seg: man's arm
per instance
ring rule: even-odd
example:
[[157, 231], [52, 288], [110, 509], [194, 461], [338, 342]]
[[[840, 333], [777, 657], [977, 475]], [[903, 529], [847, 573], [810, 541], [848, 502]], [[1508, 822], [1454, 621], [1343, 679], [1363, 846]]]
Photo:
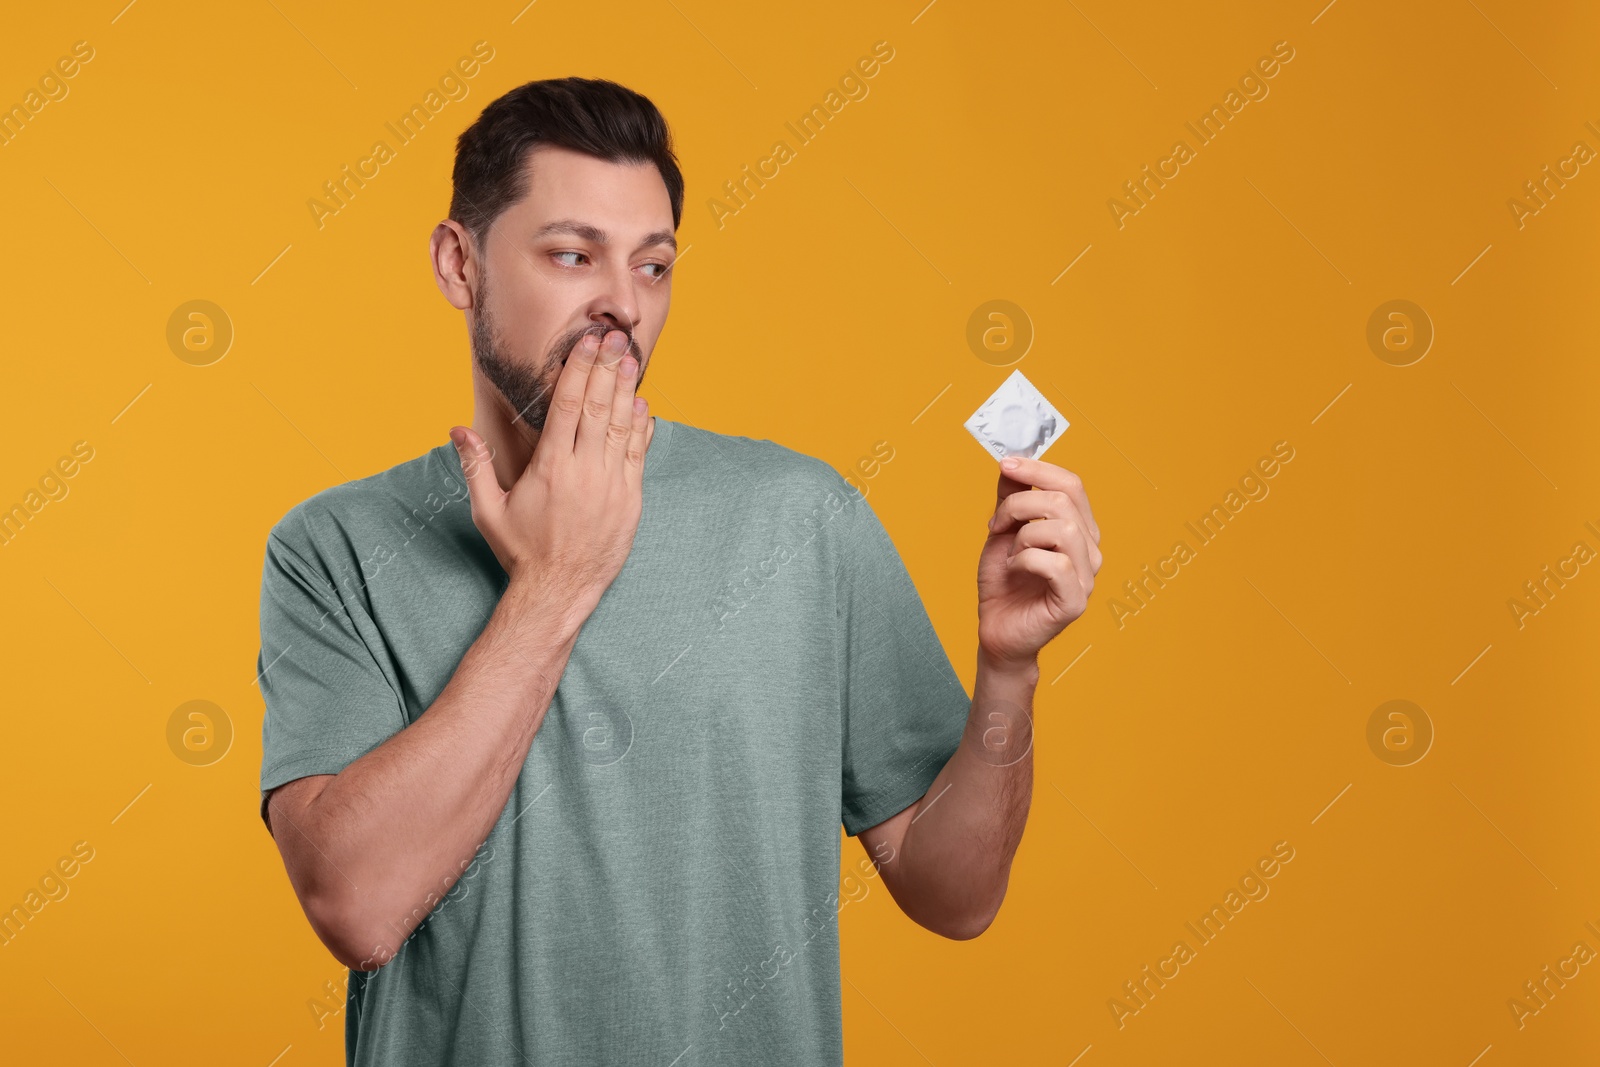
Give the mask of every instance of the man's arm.
[[551, 700], [583, 621], [526, 580], [511, 582], [483, 630], [436, 701], [412, 724], [336, 774], [299, 778], [274, 790], [268, 802], [269, 823], [293, 886], [313, 929], [341, 964], [366, 971], [387, 962], [465, 870], [501, 814]]
[[526, 468], [508, 491], [500, 486], [485, 442], [470, 428], [453, 432], [468, 483], [473, 519], [510, 579], [501, 601], [438, 698], [417, 720], [334, 774], [297, 779], [275, 790], [269, 801], [269, 823], [294, 889], [315, 931], [340, 962], [362, 971], [385, 964], [461, 875], [503, 811], [582, 627], [627, 559], [642, 511], [642, 468], [652, 429], [644, 400], [634, 397], [638, 368], [620, 331], [610, 332], [603, 350], [593, 334], [581, 339], [560, 373], [546, 423]]
[[980, 649], [973, 704], [960, 745], [918, 803], [858, 835], [870, 856], [884, 858], [878, 867], [886, 885], [903, 911], [918, 924], [945, 937], [962, 940], [978, 936], [991, 924], [1003, 901], [1013, 858], [1021, 839], [1031, 801], [1033, 776], [1032, 699], [1039, 675], [1037, 663], [1021, 668], [992, 663]]
[[1102, 560], [1099, 529], [1077, 475], [1036, 459], [1003, 462], [997, 491], [998, 501], [979, 563], [979, 650], [973, 701], [960, 745], [918, 803], [858, 835], [871, 856], [886, 856], [879, 869], [894, 899], [911, 919], [946, 938], [969, 939], [985, 931], [998, 913], [1030, 806], [1033, 776], [1032, 704], [1039, 676], [1037, 651], [1084, 611]]

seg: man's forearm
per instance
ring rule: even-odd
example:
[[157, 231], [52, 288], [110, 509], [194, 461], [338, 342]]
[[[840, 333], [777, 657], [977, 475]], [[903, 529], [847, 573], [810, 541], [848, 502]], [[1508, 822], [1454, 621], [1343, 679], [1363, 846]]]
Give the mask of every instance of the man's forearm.
[[289, 867], [306, 912], [324, 938], [348, 964], [365, 970], [385, 963], [457, 879], [502, 812], [584, 621], [569, 605], [548, 604], [532, 582], [512, 582], [435, 702], [413, 723], [343, 769], [287, 826], [276, 829], [280, 843], [298, 853]]
[[1031, 801], [1033, 778], [1032, 702], [1039, 676], [1037, 662], [1006, 666], [994, 663], [980, 650], [972, 706], [960, 746], [933, 782], [906, 829], [895, 859], [892, 889], [904, 910], [922, 925], [955, 937], [974, 937], [991, 923], [1003, 900], [1013, 857], [1021, 839]]

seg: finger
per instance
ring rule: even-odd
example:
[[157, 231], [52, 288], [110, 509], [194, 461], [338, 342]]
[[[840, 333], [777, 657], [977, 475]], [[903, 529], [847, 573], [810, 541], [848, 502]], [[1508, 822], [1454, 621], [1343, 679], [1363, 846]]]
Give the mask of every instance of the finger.
[[630, 488], [637, 489], [642, 486], [643, 468], [651, 434], [652, 420], [648, 410], [647, 399], [635, 396], [631, 397], [632, 424], [623, 456], [624, 474]]
[[638, 381], [639, 362], [625, 349], [625, 353], [618, 366], [605, 445], [605, 456], [607, 469], [615, 469], [620, 466], [635, 430], [636, 418], [634, 408], [635, 393]]
[[1092, 594], [1097, 567], [1092, 562], [1092, 552], [1097, 551], [1079, 527], [1069, 528], [1059, 520], [1043, 520], [1028, 524], [1015, 536], [1010, 551], [1013, 557], [1025, 549], [1036, 548], [1054, 552], [1067, 558], [1073, 573], [1086, 598]]
[[492, 463], [492, 455], [484, 439], [471, 428], [458, 426], [451, 429], [450, 436], [457, 449], [461, 462], [463, 476], [467, 483], [471, 509], [475, 523], [481, 528], [493, 528], [504, 506], [505, 491], [500, 487]]
[[1086, 594], [1073, 574], [1071, 561], [1063, 554], [1036, 548], [1027, 548], [1010, 558], [1006, 564], [1008, 571], [1030, 573], [1046, 581], [1052, 593], [1065, 605], [1075, 618], [1081, 615], [1087, 604]]
[[1057, 465], [1034, 459], [1019, 457], [1009, 457], [1005, 462], [1015, 461], [1017, 466], [1009, 471], [1002, 465], [999, 499], [1003, 499], [1009, 494], [1005, 487], [1007, 480], [1045, 489], [1065, 492], [1072, 498], [1085, 522], [1092, 537], [1098, 544], [1100, 533], [1081, 480], [1076, 474]]
[[606, 333], [590, 371], [583, 398], [574, 447], [574, 454], [587, 456], [598, 462], [603, 462], [607, 438], [610, 431], [614, 394], [616, 389], [618, 365], [628, 346], [626, 334], [619, 330], [611, 330]]
[[1033, 490], [1028, 492], [1014, 494], [1002, 502], [991, 522], [991, 536], [1000, 536], [1020, 529], [1024, 531], [1055, 522], [1065, 523], [1071, 531], [1082, 532], [1086, 554], [1076, 558], [1087, 563], [1087, 573], [1097, 574], [1103, 561], [1103, 555], [1093, 534], [1088, 528], [1071, 497], [1057, 491], [1045, 490]]
[[1031, 488], [1029, 484], [1012, 477], [1006, 470], [1002, 468], [997, 482], [996, 503], [997, 508], [1011, 496]]
[[990, 531], [997, 534], [1014, 529], [1020, 524], [1031, 520], [1055, 518], [1070, 519], [1086, 527], [1071, 497], [1062, 492], [1054, 490], [1029, 490], [1011, 494], [1000, 501], [990, 523]]
[[544, 428], [540, 434], [538, 451], [541, 455], [570, 454], [575, 441], [586, 388], [600, 345], [600, 339], [592, 334], [585, 334], [577, 343], [569, 354], [558, 378], [548, 411]]
[[1063, 553], [1068, 557], [1086, 598], [1092, 593], [1095, 575], [1100, 567], [1096, 558], [1100, 551], [1088, 539], [1082, 527], [1073, 520], [1048, 519], [1027, 523], [1017, 533], [1012, 543], [1011, 556], [1027, 548], [1039, 548]]

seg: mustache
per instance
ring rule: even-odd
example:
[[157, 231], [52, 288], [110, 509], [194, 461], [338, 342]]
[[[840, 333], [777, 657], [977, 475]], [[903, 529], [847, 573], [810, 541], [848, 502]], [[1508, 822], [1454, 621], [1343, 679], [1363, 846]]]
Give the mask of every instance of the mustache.
[[529, 410], [540, 406], [555, 389], [560, 370], [565, 361], [585, 337], [592, 334], [601, 340], [612, 330], [619, 330], [627, 336], [627, 352], [632, 354], [642, 367], [643, 361], [642, 349], [632, 331], [620, 324], [600, 323], [572, 329], [557, 339], [552, 345], [546, 357], [545, 372], [541, 377], [535, 393], [523, 407], [514, 414], [513, 423], [524, 421]]
[[613, 330], [623, 331], [627, 338], [627, 352], [642, 364], [642, 351], [632, 331], [628, 328], [619, 324], [599, 323], [573, 329], [557, 339], [553, 345], [547, 358], [547, 364], [553, 366], [562, 363], [585, 337], [592, 334], [599, 340], [603, 340], [606, 334]]

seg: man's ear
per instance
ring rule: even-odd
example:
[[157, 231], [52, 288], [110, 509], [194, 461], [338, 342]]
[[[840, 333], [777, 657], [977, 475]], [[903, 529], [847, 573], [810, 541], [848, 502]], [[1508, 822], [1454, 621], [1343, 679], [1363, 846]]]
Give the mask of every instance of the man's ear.
[[458, 310], [466, 311], [472, 309], [479, 272], [482, 268], [481, 257], [472, 237], [462, 225], [451, 218], [440, 221], [430, 236], [429, 248], [436, 284], [449, 303]]

